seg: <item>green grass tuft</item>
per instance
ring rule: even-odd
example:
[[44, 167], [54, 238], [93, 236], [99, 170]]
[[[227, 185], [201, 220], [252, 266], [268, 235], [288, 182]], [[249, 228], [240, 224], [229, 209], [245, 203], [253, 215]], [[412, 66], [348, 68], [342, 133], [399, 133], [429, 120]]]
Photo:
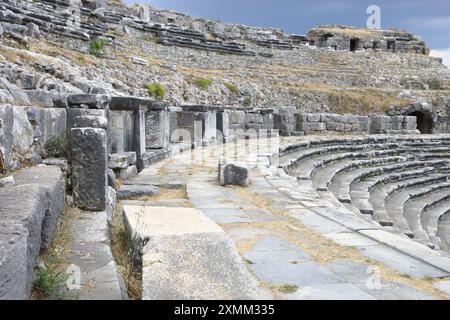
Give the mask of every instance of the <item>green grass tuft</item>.
[[162, 84], [158, 82], [153, 82], [155, 83], [150, 83], [146, 85], [147, 90], [150, 96], [155, 98], [162, 99], [166, 94], [166, 89]]
[[96, 56], [101, 56], [104, 54], [105, 44], [106, 46], [106, 41], [102, 39], [92, 39], [90, 43], [90, 53]]
[[234, 94], [238, 94], [239, 92], [239, 91], [236, 85], [232, 83], [225, 83], [224, 85], [230, 92]]
[[196, 83], [199, 88], [204, 90], [208, 88], [213, 82], [213, 81], [214, 80], [210, 79], [201, 78], [196, 80]]

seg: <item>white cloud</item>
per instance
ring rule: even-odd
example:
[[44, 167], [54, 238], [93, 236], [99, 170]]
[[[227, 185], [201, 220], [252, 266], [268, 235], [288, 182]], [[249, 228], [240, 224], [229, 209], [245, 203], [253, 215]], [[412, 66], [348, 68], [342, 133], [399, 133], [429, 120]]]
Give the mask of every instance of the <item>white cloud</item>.
[[430, 55], [431, 56], [435, 57], [439, 57], [443, 59], [443, 63], [449, 68], [450, 68], [450, 48], [442, 50], [431, 50]]

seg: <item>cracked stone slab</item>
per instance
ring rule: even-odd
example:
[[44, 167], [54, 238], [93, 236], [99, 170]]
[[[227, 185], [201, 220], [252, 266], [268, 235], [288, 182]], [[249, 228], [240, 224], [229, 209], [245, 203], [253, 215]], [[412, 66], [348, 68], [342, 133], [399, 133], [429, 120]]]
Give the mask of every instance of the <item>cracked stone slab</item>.
[[288, 264], [304, 262], [311, 260], [311, 256], [307, 253], [295, 246], [288, 242], [283, 240], [276, 237], [268, 237], [258, 242], [252, 250], [245, 254], [245, 258], [253, 264], [287, 263]]
[[69, 290], [70, 296], [82, 300], [127, 300], [128, 296], [122, 276], [118, 272], [117, 267], [112, 254], [109, 241], [107, 220], [107, 216], [106, 212], [83, 212], [78, 215], [70, 222], [71, 234], [71, 240], [68, 246], [70, 251], [67, 258], [69, 264], [80, 272], [80, 288]]
[[[441, 277], [445, 277], [450, 276], [450, 258], [442, 256], [442, 255], [426, 246], [402, 237], [380, 230], [361, 230], [360, 233], [365, 235], [407, 255], [415, 258], [419, 261], [422, 261], [424, 265], [424, 269], [431, 267], [441, 272], [435, 272]], [[422, 275], [426, 277], [426, 274]]]

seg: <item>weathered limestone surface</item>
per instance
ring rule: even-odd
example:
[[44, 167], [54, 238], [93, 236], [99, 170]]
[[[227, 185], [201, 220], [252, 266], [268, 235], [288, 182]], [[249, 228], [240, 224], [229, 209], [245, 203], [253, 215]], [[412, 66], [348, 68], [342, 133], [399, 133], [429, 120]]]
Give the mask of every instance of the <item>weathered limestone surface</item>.
[[28, 299], [30, 293], [36, 259], [41, 248], [48, 248], [54, 233], [58, 218], [64, 208], [65, 181], [61, 171], [58, 167], [36, 167], [22, 170], [15, 175], [16, 185], [0, 188], [0, 299]]
[[0, 152], [2, 153], [4, 164], [6, 168], [2, 169], [9, 169], [11, 161], [12, 156], [13, 138], [13, 129], [14, 119], [13, 115], [12, 106], [6, 105], [0, 105]]
[[40, 166], [23, 169], [14, 174], [15, 185], [27, 185], [32, 184], [39, 185], [42, 191], [44, 192], [45, 200], [44, 204], [46, 208], [44, 219], [42, 225], [42, 238], [41, 247], [46, 250], [50, 247], [56, 228], [59, 217], [64, 208], [65, 194], [65, 178], [61, 169], [56, 166]]
[[107, 139], [105, 130], [96, 128], [76, 128], [71, 130], [72, 176], [73, 191], [75, 204], [81, 209], [93, 211], [102, 211], [106, 209], [106, 190], [107, 182], [106, 178], [107, 166], [107, 152], [106, 147]]
[[43, 145], [50, 138], [56, 136], [60, 137], [66, 134], [66, 120], [67, 114], [65, 109], [48, 108], [44, 109], [39, 109], [39, 125], [42, 136], [41, 141]]
[[111, 109], [108, 113], [108, 149], [110, 153], [120, 153], [132, 150], [133, 143], [132, 139], [133, 135], [133, 124], [134, 124], [132, 111], [111, 111]]
[[130, 198], [146, 196], [152, 196], [157, 195], [160, 193], [159, 188], [151, 185], [123, 185], [118, 189], [117, 193], [118, 197], [123, 199], [126, 198]]
[[[190, 208], [145, 207], [126, 205], [123, 209], [127, 223], [137, 242], [142, 242], [146, 238], [151, 240], [143, 248], [143, 299], [147, 300], [178, 299], [257, 299], [259, 295], [256, 281], [248, 271], [230, 239], [225, 234], [221, 228], [197, 210]], [[190, 275], [187, 282], [185, 275]]]
[[146, 149], [154, 149], [167, 148], [170, 141], [170, 135], [169, 112], [162, 110], [164, 111], [147, 111], [145, 117], [145, 123]]

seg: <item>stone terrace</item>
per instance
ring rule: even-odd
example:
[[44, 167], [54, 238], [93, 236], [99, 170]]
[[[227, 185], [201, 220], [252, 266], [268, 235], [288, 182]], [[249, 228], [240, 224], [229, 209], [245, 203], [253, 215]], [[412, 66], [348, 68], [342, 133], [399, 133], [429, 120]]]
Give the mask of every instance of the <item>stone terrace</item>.
[[[228, 279], [227, 269], [215, 269], [216, 258], [234, 254], [227, 244], [209, 248], [208, 243], [223, 242], [220, 230], [210, 231], [199, 226], [191, 228], [189, 221], [178, 221], [177, 226], [159, 219], [161, 203], [148, 201], [123, 201], [123, 210], [132, 230], [153, 240], [143, 247], [144, 299], [199, 298], [205, 297], [189, 288], [203, 285], [204, 278], [192, 276], [193, 282], [187, 288], [183, 283], [187, 274], [208, 276], [213, 272], [208, 298], [240, 298], [245, 291], [248, 297], [294, 299], [423, 299], [450, 298], [436, 288], [447, 284], [444, 279], [450, 275], [450, 259], [446, 250], [445, 241], [438, 241], [443, 247], [406, 236], [400, 225], [394, 224], [384, 227], [376, 222], [376, 215], [364, 214], [336, 198], [333, 193], [317, 187], [319, 177], [334, 179], [327, 169], [350, 174], [357, 171], [341, 169], [337, 167], [384, 168], [369, 176], [377, 188], [394, 189], [391, 199], [403, 192], [421, 187], [421, 195], [433, 213], [434, 223], [438, 223], [439, 208], [446, 207], [438, 195], [448, 193], [448, 160], [442, 161], [441, 153], [445, 155], [448, 136], [425, 138], [417, 136], [390, 137], [382, 136], [362, 138], [348, 137], [311, 137], [282, 139], [280, 167], [271, 155], [271, 148], [254, 141], [241, 141], [220, 147], [214, 146], [180, 154], [151, 166], [126, 183], [141, 185], [148, 183], [179, 187], [181, 180], [187, 187], [187, 197], [183, 206], [194, 206], [197, 210], [196, 217], [216, 222], [235, 244], [246, 266], [236, 261], [227, 268], [237, 269], [247, 279], [245, 288], [237, 293], [232, 290], [240, 286], [238, 278]], [[247, 163], [250, 169], [250, 188], [218, 186], [217, 171], [218, 159], [222, 157]], [[181, 200], [166, 201], [167, 217], [177, 212]], [[427, 157], [427, 147], [417, 152], [419, 144], [436, 150], [431, 157]], [[203, 259], [202, 267], [192, 264], [191, 256]], [[138, 224], [136, 215], [140, 215], [147, 222]], [[317, 179], [305, 178], [309, 170]], [[255, 292], [253, 277], [260, 284]], [[201, 253], [205, 250], [214, 255], [207, 257]], [[430, 218], [423, 223], [425, 228], [432, 222]], [[372, 283], [374, 273], [378, 276], [376, 284]], [[293, 167], [294, 159], [299, 159], [298, 166]], [[391, 163], [397, 163], [397, 171], [390, 169], [394, 167]], [[147, 226], [157, 224], [157, 231]], [[149, 263], [158, 257], [158, 264]], [[439, 229], [445, 228], [445, 218]], [[174, 263], [174, 251], [179, 255]], [[411, 163], [403, 164], [407, 157]], [[174, 232], [182, 224], [184, 228]], [[396, 212], [387, 211], [395, 217]], [[435, 242], [440, 236], [433, 236]]]

